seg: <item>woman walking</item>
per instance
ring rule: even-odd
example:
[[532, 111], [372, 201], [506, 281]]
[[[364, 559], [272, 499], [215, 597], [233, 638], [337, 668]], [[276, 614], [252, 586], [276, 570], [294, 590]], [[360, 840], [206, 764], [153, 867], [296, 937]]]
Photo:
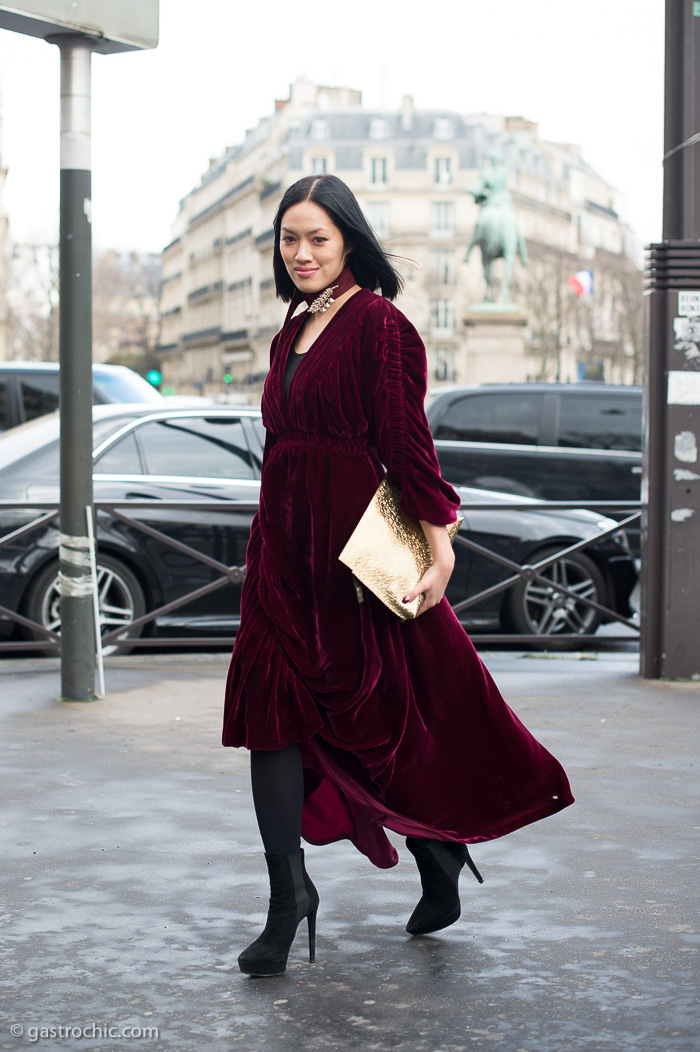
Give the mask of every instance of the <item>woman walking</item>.
[[[241, 970], [257, 976], [282, 973], [299, 923], [307, 917], [312, 961], [319, 896], [305, 869], [301, 838], [315, 845], [349, 838], [377, 867], [389, 868], [399, 861], [384, 829], [404, 835], [421, 877], [422, 895], [406, 927], [414, 935], [450, 926], [461, 915], [457, 880], [465, 862], [480, 879], [465, 844], [493, 839], [558, 811], [573, 802], [565, 772], [508, 708], [444, 596], [455, 559], [445, 525], [455, 521], [460, 499], [441, 477], [423, 407], [426, 385], [426, 353], [416, 330], [393, 304], [402, 283], [347, 186], [334, 175], [304, 177], [285, 193], [274, 221], [274, 273], [278, 297], [291, 304], [284, 325], [273, 341], [261, 410], [267, 431], [259, 510], [251, 529], [239, 628], [227, 681], [223, 744], [250, 749], [253, 799], [272, 887], [267, 923], [261, 936], [238, 957]], [[387, 470], [401, 497], [402, 512], [420, 521], [434, 557], [432, 566], [406, 595], [406, 602], [424, 594], [418, 617], [403, 622], [367, 590], [357, 591], [351, 572], [338, 558]]]

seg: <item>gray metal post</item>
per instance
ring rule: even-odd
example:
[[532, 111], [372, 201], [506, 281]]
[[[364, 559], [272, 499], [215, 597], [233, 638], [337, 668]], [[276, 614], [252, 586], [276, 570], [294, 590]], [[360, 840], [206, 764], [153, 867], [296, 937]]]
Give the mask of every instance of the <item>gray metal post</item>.
[[645, 347], [645, 444], [643, 470], [641, 673], [645, 678], [686, 678], [700, 675], [700, 407], [700, 310], [691, 305], [700, 302], [700, 49], [700, 6], [693, 0], [666, 0], [666, 37], [663, 242], [649, 247]]
[[92, 505], [92, 258], [91, 229], [91, 57], [94, 39], [69, 35], [50, 37], [50, 42], [58, 45], [61, 53], [60, 258], [60, 305], [59, 312], [61, 527], [60, 569], [61, 611], [61, 699], [82, 701], [95, 699], [95, 641], [88, 540], [85, 508]]

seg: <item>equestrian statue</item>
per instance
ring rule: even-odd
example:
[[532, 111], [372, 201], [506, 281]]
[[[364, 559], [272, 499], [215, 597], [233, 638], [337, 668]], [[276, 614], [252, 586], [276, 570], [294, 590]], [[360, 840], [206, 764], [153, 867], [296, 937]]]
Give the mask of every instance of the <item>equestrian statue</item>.
[[474, 232], [465, 257], [467, 263], [474, 247], [478, 245], [481, 250], [483, 271], [487, 287], [484, 302], [493, 304], [495, 295], [492, 266], [495, 260], [503, 257], [504, 265], [500, 302], [507, 305], [510, 301], [510, 286], [516, 251], [524, 267], [529, 264], [525, 244], [518, 230], [516, 209], [507, 183], [512, 164], [502, 163], [498, 155], [493, 153], [489, 155], [490, 165], [481, 171], [478, 185], [468, 191], [474, 198], [479, 210]]

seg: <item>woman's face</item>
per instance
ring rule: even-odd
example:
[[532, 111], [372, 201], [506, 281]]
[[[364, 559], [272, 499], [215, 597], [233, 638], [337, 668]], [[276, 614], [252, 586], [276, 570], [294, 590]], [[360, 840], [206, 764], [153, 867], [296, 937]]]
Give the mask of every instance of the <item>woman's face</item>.
[[311, 201], [305, 201], [292, 206], [283, 214], [280, 233], [280, 251], [289, 274], [296, 287], [305, 294], [319, 292], [332, 284], [342, 271], [350, 250], [345, 245], [341, 231], [323, 208]]

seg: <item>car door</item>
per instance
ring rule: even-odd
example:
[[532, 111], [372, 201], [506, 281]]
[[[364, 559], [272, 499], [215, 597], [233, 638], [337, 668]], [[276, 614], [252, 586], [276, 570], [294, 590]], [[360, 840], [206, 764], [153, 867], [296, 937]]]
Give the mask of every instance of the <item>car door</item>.
[[[594, 501], [617, 500], [636, 501], [640, 499], [641, 473], [642, 403], [640, 390], [623, 391], [607, 390], [603, 387], [600, 391], [561, 391], [555, 430], [555, 446], [547, 449], [545, 455], [550, 468], [543, 494], [544, 499]], [[628, 529], [628, 535], [636, 555], [640, 546], [640, 528], [636, 525]], [[611, 513], [612, 517], [622, 518], [624, 513]]]
[[547, 495], [549, 499], [575, 499], [579, 496], [592, 500], [618, 499], [639, 500], [641, 476], [642, 405], [640, 392], [608, 391], [603, 388], [599, 391], [564, 391], [560, 393], [555, 439], [556, 449], [549, 454], [553, 469], [549, 483], [551, 490]]
[[430, 420], [443, 477], [452, 484], [499, 491], [527, 497], [539, 497], [542, 483], [538, 445], [540, 438], [543, 394], [537, 390], [526, 392], [517, 390], [472, 391], [459, 396], [447, 405], [437, 420]]
[[[183, 412], [141, 421], [100, 455], [95, 468], [96, 500], [99, 489], [100, 499], [149, 500], [160, 501], [164, 507], [128, 510], [129, 517], [225, 566], [244, 567], [250, 526], [259, 498], [258, 460], [249, 450], [247, 430], [239, 416], [233, 413], [201, 413]], [[139, 559], [155, 581], [163, 604], [210, 585], [222, 576], [221, 570], [200, 560], [188, 552], [133, 528], [129, 530], [129, 543], [138, 547]], [[158, 626], [163, 631], [228, 632], [238, 624], [242, 577], [218, 587], [159, 617]], [[221, 509], [167, 508], [168, 501], [221, 502]], [[224, 505], [233, 500], [251, 503], [254, 509], [240, 512]]]

